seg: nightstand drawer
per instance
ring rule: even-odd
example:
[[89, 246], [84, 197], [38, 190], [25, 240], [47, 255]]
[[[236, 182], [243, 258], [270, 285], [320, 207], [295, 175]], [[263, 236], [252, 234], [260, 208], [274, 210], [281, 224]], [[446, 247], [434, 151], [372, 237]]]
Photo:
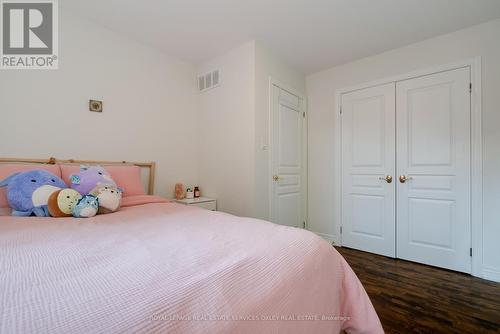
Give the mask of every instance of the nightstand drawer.
[[211, 201], [207, 202], [204, 202], [191, 204], [191, 205], [196, 206], [209, 210], [216, 211], [216, 201]]
[[198, 197], [200, 198], [187, 199], [177, 200], [173, 200], [177, 203], [190, 206], [195, 206], [203, 208], [209, 210], [216, 211], [217, 209], [217, 203], [216, 199], [204, 197]]

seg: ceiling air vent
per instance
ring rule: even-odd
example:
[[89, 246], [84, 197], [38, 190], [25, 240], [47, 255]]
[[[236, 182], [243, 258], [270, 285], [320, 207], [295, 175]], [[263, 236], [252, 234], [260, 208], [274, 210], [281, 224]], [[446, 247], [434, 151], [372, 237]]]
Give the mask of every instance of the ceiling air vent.
[[198, 76], [198, 88], [200, 92], [202, 92], [218, 86], [220, 83], [220, 72], [219, 70], [215, 70], [208, 73]]

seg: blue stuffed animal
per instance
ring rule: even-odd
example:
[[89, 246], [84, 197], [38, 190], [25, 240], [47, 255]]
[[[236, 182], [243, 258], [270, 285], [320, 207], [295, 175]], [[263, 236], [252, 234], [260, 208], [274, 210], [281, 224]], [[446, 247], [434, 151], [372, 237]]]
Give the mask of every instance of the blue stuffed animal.
[[99, 206], [98, 198], [92, 195], [85, 195], [80, 199], [76, 205], [73, 210], [73, 216], [77, 218], [87, 218], [95, 216], [97, 214]]
[[32, 171], [21, 172], [13, 174], [0, 182], [0, 187], [7, 186], [7, 198], [12, 210], [12, 216], [29, 216], [33, 214], [37, 216], [45, 217], [49, 216], [48, 207], [48, 199], [53, 192], [67, 187], [63, 180], [48, 171], [42, 170], [30, 170]]

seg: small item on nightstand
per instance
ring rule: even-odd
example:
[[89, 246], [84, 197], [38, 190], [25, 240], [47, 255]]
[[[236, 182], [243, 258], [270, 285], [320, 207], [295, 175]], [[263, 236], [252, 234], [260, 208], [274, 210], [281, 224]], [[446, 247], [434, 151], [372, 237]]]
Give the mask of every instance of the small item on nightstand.
[[195, 186], [194, 189], [194, 198], [199, 198], [200, 196], [200, 191], [198, 186]]
[[186, 193], [186, 199], [192, 199], [194, 198], [194, 194], [193, 190], [190, 189], [192, 188], [187, 188]]
[[177, 183], [175, 186], [175, 198], [178, 200], [184, 199], [185, 197], [184, 191], [184, 187], [182, 183]]

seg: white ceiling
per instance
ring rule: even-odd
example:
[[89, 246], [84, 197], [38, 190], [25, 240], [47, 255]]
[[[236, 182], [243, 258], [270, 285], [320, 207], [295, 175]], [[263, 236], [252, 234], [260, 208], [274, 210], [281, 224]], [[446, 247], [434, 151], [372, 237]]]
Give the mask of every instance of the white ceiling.
[[307, 74], [326, 68], [378, 53], [500, 17], [500, 0], [84, 0], [60, 0], [62, 6], [118, 32], [124, 33], [171, 55], [195, 63], [199, 63], [221, 54], [243, 42], [254, 39], [263, 44], [290, 65]]

